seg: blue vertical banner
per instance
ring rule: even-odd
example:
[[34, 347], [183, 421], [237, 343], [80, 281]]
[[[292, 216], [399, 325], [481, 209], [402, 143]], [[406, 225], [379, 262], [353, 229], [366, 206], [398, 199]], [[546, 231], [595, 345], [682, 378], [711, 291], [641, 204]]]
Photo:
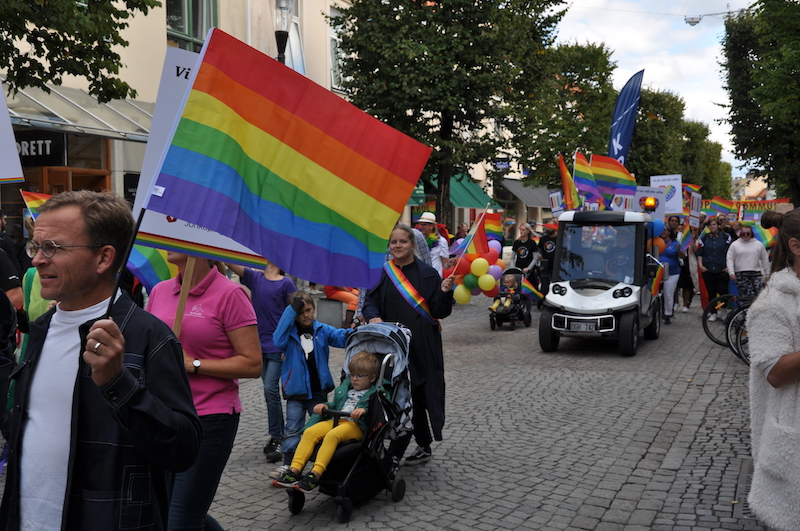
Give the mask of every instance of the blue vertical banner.
[[610, 138], [608, 150], [608, 156], [614, 158], [625, 166], [635, 124], [644, 70], [641, 70], [630, 78], [621, 91], [617, 99], [612, 121]]

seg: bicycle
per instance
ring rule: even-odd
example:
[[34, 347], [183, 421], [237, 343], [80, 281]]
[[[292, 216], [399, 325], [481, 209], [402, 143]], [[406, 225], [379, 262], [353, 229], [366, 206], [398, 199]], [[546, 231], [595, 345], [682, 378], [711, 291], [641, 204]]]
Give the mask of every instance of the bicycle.
[[752, 299], [732, 310], [727, 320], [726, 331], [726, 338], [733, 353], [747, 365], [750, 365], [748, 337], [746, 322], [747, 314]]
[[[752, 297], [743, 297], [737, 294], [726, 294], [713, 299], [705, 306], [702, 316], [702, 323], [704, 331], [709, 338], [718, 345], [730, 347], [727, 336], [727, 330], [730, 319], [734, 314], [733, 310], [740, 308], [743, 304], [748, 306], [753, 299]], [[721, 312], [727, 311], [727, 315], [720, 319]], [[710, 315], [715, 315], [714, 320], [709, 321]]]

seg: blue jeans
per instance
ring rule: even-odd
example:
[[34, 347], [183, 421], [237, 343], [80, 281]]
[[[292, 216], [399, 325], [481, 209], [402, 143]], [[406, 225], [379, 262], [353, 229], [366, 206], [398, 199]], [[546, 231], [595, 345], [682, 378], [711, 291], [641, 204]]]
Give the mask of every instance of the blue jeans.
[[222, 474], [232, 449], [239, 422], [239, 413], [234, 414], [217, 414], [200, 416], [202, 431], [202, 439], [197, 460], [189, 470], [176, 474], [172, 492], [172, 497], [170, 506], [168, 527], [170, 531], [179, 530], [204, 531], [202, 530], [223, 531], [223, 529], [207, 512], [213, 500]]
[[262, 379], [264, 391], [264, 395], [267, 408], [268, 420], [268, 431], [272, 440], [279, 441], [283, 438], [285, 426], [281, 401], [280, 388], [280, 379], [282, 364], [280, 353], [262, 353]]
[[303, 429], [306, 422], [306, 412], [309, 416], [313, 414], [313, 409], [316, 404], [327, 402], [327, 393], [318, 392], [313, 395], [312, 399], [288, 399], [286, 403], [286, 429], [284, 439], [282, 445], [284, 464], [290, 465], [295, 450], [301, 438]]

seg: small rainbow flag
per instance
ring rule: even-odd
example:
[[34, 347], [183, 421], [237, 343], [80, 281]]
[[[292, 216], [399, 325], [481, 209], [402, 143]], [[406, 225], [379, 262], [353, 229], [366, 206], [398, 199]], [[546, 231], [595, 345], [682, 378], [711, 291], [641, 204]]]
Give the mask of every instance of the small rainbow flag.
[[407, 203], [432, 150], [371, 116], [307, 78], [214, 27], [206, 40], [187, 99], [166, 151], [146, 207], [232, 238], [296, 277], [314, 279], [325, 285], [375, 285], [381, 277], [388, 236]]
[[636, 195], [637, 184], [635, 179], [622, 164], [615, 159], [610, 157], [597, 155], [592, 155], [591, 164], [591, 169], [594, 175], [597, 188], [608, 204], [610, 203], [615, 195]]
[[530, 299], [534, 301], [538, 301], [543, 299], [544, 297], [541, 292], [538, 291], [527, 278], [523, 277], [521, 284], [521, 293]]
[[692, 242], [691, 227], [686, 222], [684, 230], [680, 238], [680, 247], [683, 252], [687, 252]]
[[754, 237], [764, 245], [766, 249], [771, 249], [777, 241], [778, 229], [775, 227], [768, 229], [763, 228], [760, 223], [742, 223], [745, 225], [749, 225], [753, 228]]
[[481, 254], [489, 252], [489, 247], [486, 233], [484, 227], [486, 213], [483, 212], [460, 244], [457, 245], [451, 250], [451, 254], [459, 255], [468, 254]]
[[559, 152], [558, 157], [559, 170], [560, 172], [565, 205], [566, 210], [575, 210], [581, 207], [579, 194], [572, 177], [569, 172], [564, 161], [563, 156]]
[[38, 208], [51, 197], [50, 195], [20, 190], [24, 203], [30, 212], [34, 222], [38, 216]]
[[664, 266], [659, 264], [658, 270], [655, 276], [651, 281], [650, 286], [650, 291], [653, 296], [657, 295], [664, 277]]
[[601, 209], [605, 204], [602, 196], [598, 190], [594, 175], [590, 166], [584, 155], [576, 151], [574, 163], [573, 180], [575, 186], [582, 194], [585, 199], [583, 203], [598, 203]]
[[701, 185], [692, 184], [688, 183], [682, 183], [682, 187], [685, 192], [691, 192], [700, 193], [700, 191], [702, 187]]
[[734, 210], [735, 205], [735, 201], [731, 200], [727, 200], [722, 198], [718, 196], [714, 196], [710, 202], [710, 208], [714, 210], [719, 213], [723, 213], [727, 214]]
[[504, 240], [503, 235], [502, 222], [500, 213], [486, 213], [484, 217], [484, 227], [487, 238], [491, 240], [497, 240], [501, 242]]

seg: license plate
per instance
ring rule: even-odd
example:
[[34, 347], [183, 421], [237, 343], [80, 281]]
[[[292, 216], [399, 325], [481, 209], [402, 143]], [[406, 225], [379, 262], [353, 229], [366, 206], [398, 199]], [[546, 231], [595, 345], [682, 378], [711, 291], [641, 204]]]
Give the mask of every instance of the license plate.
[[577, 332], [594, 332], [596, 328], [595, 323], [591, 322], [570, 322], [570, 330]]

